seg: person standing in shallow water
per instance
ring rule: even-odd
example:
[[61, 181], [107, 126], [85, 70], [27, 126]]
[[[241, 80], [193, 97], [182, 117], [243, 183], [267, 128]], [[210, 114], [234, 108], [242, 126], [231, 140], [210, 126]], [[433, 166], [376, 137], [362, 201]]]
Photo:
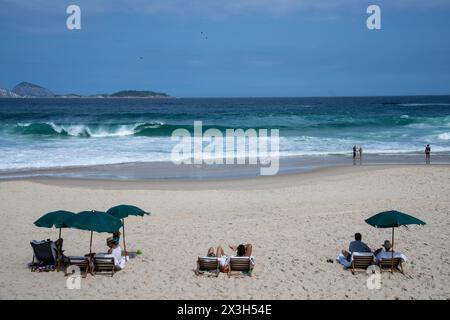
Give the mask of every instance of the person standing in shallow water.
[[356, 157], [357, 152], [357, 148], [355, 144], [353, 147], [353, 159], [357, 158]]
[[363, 155], [363, 150], [362, 146], [360, 146], [359, 151], [359, 156], [361, 160]]
[[431, 152], [431, 148], [429, 144], [428, 143], [426, 147], [425, 147], [426, 163], [426, 164], [430, 164]]

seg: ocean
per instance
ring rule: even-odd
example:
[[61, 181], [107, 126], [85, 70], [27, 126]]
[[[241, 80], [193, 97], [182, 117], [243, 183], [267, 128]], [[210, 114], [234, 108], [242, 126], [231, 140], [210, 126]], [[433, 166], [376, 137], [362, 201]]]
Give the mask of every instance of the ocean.
[[0, 173], [25, 170], [135, 163], [170, 161], [170, 154], [175, 143], [170, 138], [172, 131], [178, 128], [185, 128], [192, 131], [194, 121], [202, 121], [204, 130], [211, 128], [221, 129], [252, 128], [280, 129], [280, 157], [309, 157], [350, 156], [353, 145], [362, 145], [365, 154], [380, 155], [422, 154], [426, 144], [430, 143], [433, 153], [450, 154], [450, 96], [410, 96], [406, 97], [273, 98], [200, 98], [136, 99], [0, 99]]

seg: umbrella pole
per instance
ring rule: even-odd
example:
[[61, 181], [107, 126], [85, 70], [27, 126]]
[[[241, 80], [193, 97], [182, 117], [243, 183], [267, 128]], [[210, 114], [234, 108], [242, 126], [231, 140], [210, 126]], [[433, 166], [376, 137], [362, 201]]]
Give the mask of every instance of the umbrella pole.
[[124, 218], [122, 219], [123, 225], [123, 238], [124, 252], [124, 256], [128, 256], [127, 250], [126, 248], [125, 233], [125, 225]]
[[61, 228], [59, 228], [59, 234], [57, 250], [58, 250], [57, 263], [57, 270], [59, 273], [61, 266], [62, 251], [61, 240], [60, 242], [61, 236]]
[[392, 229], [392, 252], [391, 267], [391, 273], [393, 273], [393, 268], [394, 260], [393, 262], [394, 256], [394, 226]]
[[93, 231], [91, 231], [90, 242], [90, 251], [89, 256], [91, 256], [92, 250], [92, 243]]
[[88, 272], [92, 274], [93, 275], [94, 275], [93, 270], [93, 268], [91, 264], [92, 264], [92, 245], [93, 231], [91, 231], [90, 241], [90, 245], [89, 262], [88, 267], [86, 271], [86, 273]]

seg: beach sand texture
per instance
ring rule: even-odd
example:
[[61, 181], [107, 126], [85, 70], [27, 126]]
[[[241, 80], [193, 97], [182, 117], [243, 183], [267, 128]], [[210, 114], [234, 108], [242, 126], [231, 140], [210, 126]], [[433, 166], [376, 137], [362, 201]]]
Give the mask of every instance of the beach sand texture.
[[[0, 182], [0, 204], [2, 263], [0, 270], [0, 299], [398, 299], [450, 299], [450, 166], [397, 165], [393, 166], [353, 167], [326, 169], [308, 173], [263, 178], [217, 181], [116, 182], [77, 180], [21, 180]], [[26, 266], [33, 256], [29, 241], [57, 237], [58, 230], [34, 227], [33, 222], [45, 212], [60, 209], [76, 211], [93, 209], [104, 210], [121, 203], [134, 204], [151, 212], [151, 217], [131, 217], [126, 220], [127, 250], [143, 250], [143, 255], [128, 262], [125, 269], [111, 277], [97, 275], [83, 279], [79, 290], [65, 289], [66, 279], [61, 272], [31, 272]], [[336, 263], [328, 263], [327, 259], [335, 259], [341, 249], [347, 248], [355, 232], [362, 232], [365, 243], [376, 249], [391, 236], [391, 229], [374, 229], [363, 220], [378, 212], [392, 209], [404, 211], [426, 221], [428, 225], [397, 229], [395, 247], [405, 253], [410, 260], [404, 266], [407, 275], [382, 273], [380, 290], [369, 290], [366, 285], [367, 275], [363, 273], [353, 275]], [[210, 246], [245, 243], [253, 243], [253, 251], [256, 261], [253, 277], [231, 278], [222, 273], [218, 278], [193, 275], [197, 256], [204, 255]], [[89, 232], [66, 229], [63, 233], [65, 255], [81, 255], [89, 252]], [[107, 234], [94, 233], [93, 251], [104, 252]]]

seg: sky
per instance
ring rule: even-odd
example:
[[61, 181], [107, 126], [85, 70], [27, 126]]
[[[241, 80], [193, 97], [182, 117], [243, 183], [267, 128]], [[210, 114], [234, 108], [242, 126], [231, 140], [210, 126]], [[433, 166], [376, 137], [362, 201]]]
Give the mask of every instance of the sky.
[[[109, 93], [127, 89], [160, 91], [176, 97], [242, 97], [416, 95], [450, 94], [450, 0], [423, 1], [413, 0], [368, 1], [362, 0], [132, 0], [125, 1], [112, 0], [0, 0], [0, 87], [10, 89], [23, 80], [47, 87], [57, 94], [72, 93], [84, 94]], [[66, 7], [76, 3], [81, 9], [81, 30], [68, 30], [66, 26]], [[366, 25], [368, 7], [371, 3], [381, 7], [381, 30], [369, 30]]]

